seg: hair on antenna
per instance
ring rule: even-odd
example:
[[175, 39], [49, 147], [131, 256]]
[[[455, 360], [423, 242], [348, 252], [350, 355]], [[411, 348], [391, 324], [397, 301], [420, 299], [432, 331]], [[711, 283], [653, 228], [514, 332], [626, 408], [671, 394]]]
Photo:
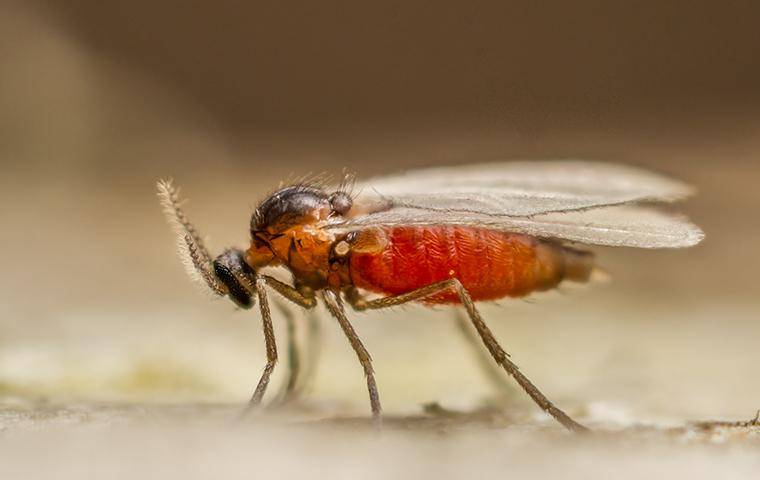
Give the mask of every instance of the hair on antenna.
[[182, 209], [184, 201], [180, 199], [179, 188], [175, 187], [171, 178], [167, 180], [159, 180], [157, 184], [158, 196], [164, 212], [169, 223], [173, 228], [177, 236], [177, 249], [186, 271], [193, 282], [200, 286], [205, 286], [217, 295], [223, 295], [227, 293], [227, 287], [216, 278], [213, 270], [212, 259], [206, 248], [202, 239], [195, 228], [189, 220]]

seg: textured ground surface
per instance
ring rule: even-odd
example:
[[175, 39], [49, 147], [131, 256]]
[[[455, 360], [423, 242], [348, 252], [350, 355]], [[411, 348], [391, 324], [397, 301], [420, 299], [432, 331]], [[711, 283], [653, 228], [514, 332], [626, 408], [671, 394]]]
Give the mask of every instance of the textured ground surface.
[[552, 426], [516, 425], [495, 413], [447, 414], [388, 418], [379, 433], [365, 419], [335, 418], [320, 420], [280, 416], [255, 417], [242, 424], [230, 420], [238, 414], [238, 408], [189, 405], [169, 407], [143, 406], [89, 406], [26, 409], [22, 407], [4, 409], [0, 414], [3, 430], [0, 439], [4, 478], [187, 478], [257, 478], [261, 476], [326, 478], [461, 478], [473, 474], [568, 478], [755, 478], [760, 464], [760, 426], [690, 426], [667, 428], [644, 426], [603, 430], [592, 435], [572, 436]]

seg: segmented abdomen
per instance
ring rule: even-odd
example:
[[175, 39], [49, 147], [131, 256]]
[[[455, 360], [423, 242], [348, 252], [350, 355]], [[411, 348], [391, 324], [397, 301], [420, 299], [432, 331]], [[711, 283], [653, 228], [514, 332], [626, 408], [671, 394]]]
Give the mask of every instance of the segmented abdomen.
[[[456, 277], [475, 300], [492, 300], [505, 297], [519, 297], [536, 290], [543, 290], [554, 287], [569, 273], [575, 280], [586, 280], [591, 269], [590, 254], [564, 248], [560, 245], [524, 235], [472, 227], [440, 226], [398, 227], [384, 229], [388, 242], [384, 250], [376, 253], [353, 253], [350, 262], [351, 279], [356, 287], [379, 293], [392, 294], [406, 293], [430, 284]], [[459, 299], [454, 292], [446, 292], [425, 300], [430, 303], [458, 303]]]

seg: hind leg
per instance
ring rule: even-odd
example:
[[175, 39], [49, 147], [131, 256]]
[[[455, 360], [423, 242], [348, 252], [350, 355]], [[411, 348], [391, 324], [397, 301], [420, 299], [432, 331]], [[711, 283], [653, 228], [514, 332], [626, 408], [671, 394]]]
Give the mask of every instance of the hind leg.
[[496, 396], [499, 404], [503, 404], [512, 402], [518, 392], [514, 384], [505, 377], [498, 364], [494, 362], [487, 349], [485, 349], [476, 331], [470, 321], [466, 313], [460, 308], [454, 308], [453, 317], [457, 330], [461, 335], [468, 347], [477, 364], [479, 370], [483, 375]]
[[478, 312], [472, 299], [467, 291], [457, 279], [450, 279], [432, 284], [407, 293], [370, 300], [366, 300], [360, 297], [356, 291], [349, 291], [346, 298], [356, 310], [382, 309], [422, 300], [448, 290], [456, 293], [465, 309], [468, 317], [493, 359], [514, 379], [542, 410], [549, 414], [570, 431], [588, 431], [588, 429], [575, 421], [550, 401], [520, 370], [510, 359]]

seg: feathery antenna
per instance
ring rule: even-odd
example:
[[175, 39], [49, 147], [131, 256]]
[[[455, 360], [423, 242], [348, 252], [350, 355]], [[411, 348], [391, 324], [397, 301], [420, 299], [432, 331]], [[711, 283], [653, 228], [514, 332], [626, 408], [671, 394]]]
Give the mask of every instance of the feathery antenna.
[[205, 286], [218, 295], [225, 295], [228, 291], [224, 284], [219, 281], [213, 271], [212, 260], [206, 248], [202, 239], [195, 228], [189, 220], [182, 209], [183, 200], [179, 198], [179, 188], [174, 186], [173, 181], [169, 180], [159, 180], [157, 184], [158, 196], [167, 219], [177, 235], [177, 242], [178, 252], [188, 274], [193, 282], [198, 285]]

